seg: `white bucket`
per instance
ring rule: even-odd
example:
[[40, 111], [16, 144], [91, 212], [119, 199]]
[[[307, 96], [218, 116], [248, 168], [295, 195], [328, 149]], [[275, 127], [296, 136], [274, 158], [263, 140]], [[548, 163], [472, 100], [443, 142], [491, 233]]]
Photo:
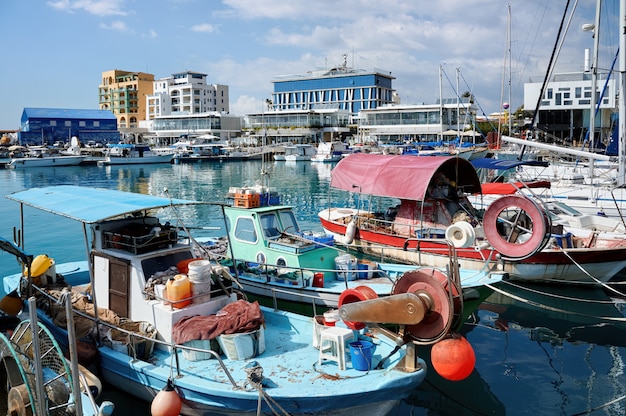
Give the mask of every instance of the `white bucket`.
[[196, 260], [189, 263], [188, 268], [188, 274], [189, 280], [193, 283], [199, 283], [210, 282], [211, 278], [211, 262], [207, 260]]
[[210, 279], [206, 282], [191, 282], [192, 286], [192, 290], [193, 302], [195, 304], [207, 303], [210, 299], [210, 295], [211, 281]]

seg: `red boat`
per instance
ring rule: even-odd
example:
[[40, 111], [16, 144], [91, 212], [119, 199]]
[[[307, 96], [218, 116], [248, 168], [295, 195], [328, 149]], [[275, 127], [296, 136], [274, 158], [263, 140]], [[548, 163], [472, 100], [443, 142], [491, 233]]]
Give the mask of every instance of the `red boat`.
[[[560, 226], [553, 227], [550, 216], [537, 201], [523, 195], [506, 195], [496, 200], [485, 210], [476, 210], [466, 196], [481, 193], [481, 183], [474, 167], [465, 158], [429, 156], [353, 154], [340, 161], [332, 172], [331, 187], [358, 194], [358, 208], [332, 207], [318, 213], [323, 229], [338, 241], [367, 253], [390, 260], [444, 268], [448, 261], [446, 239], [455, 245], [461, 268], [508, 272], [511, 279], [560, 282], [606, 282], [626, 266], [626, 236], [617, 233], [610, 235], [593, 232], [581, 237]], [[442, 243], [422, 241], [423, 238], [441, 239]]]

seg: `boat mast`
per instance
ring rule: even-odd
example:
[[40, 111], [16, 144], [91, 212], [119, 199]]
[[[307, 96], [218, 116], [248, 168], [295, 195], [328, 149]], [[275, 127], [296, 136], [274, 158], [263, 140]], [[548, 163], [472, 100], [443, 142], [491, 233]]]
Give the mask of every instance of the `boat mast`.
[[625, 158], [626, 146], [626, 97], [623, 96], [626, 94], [626, 0], [620, 0], [619, 5], [619, 15], [621, 28], [619, 42], [619, 99], [618, 103], [619, 113], [618, 151], [617, 186], [623, 185], [625, 181], [624, 175], [626, 174], [624, 166], [626, 162]]
[[[509, 67], [509, 136], [513, 135], [511, 132], [513, 125], [512, 120], [513, 120], [511, 112], [512, 107], [511, 106], [511, 78], [512, 72], [511, 68], [512, 64], [511, 53], [511, 6], [509, 3], [508, 24], [507, 33], [506, 35], [508, 43]], [[498, 135], [498, 141], [500, 138]]]
[[442, 78], [443, 68], [442, 64], [440, 64], [439, 69], [439, 96], [440, 106], [439, 111], [440, 127], [441, 125], [440, 131], [440, 135], [442, 142], [444, 138], [443, 133], [444, 129], [443, 124], [443, 107], [442, 86]]
[[[596, 107], [597, 71], [599, 47], [600, 29], [600, 13], [602, 0], [596, 0], [596, 9], [595, 22], [593, 31], [594, 35], [594, 52], [592, 62], [591, 75], [592, 75], [591, 98], [591, 110], [589, 118], [589, 129], [590, 151], [593, 152], [595, 147], [595, 119]], [[593, 169], [590, 174], [593, 178]]]

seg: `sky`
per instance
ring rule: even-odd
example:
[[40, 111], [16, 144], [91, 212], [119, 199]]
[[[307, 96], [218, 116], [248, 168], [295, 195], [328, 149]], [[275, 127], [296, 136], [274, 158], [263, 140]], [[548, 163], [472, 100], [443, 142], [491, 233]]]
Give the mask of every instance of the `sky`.
[[[206, 73], [208, 84], [229, 85], [231, 114], [242, 115], [261, 112], [273, 89], [272, 81], [280, 76], [336, 67], [345, 60], [350, 67], [389, 72], [395, 77], [393, 84], [403, 104], [433, 104], [442, 96], [452, 99], [468, 90], [474, 95], [482, 113], [498, 112], [507, 101], [513, 110], [523, 105], [523, 84], [531, 78], [543, 80], [568, 0], [463, 0], [186, 0], [32, 0], [0, 2], [2, 58], [0, 69], [0, 130], [19, 129], [23, 107], [97, 109], [102, 72], [113, 69], [152, 73], [157, 79], [188, 70]], [[585, 48], [594, 48], [592, 33], [581, 30], [583, 23], [594, 23], [596, 0], [569, 1], [568, 30], [555, 63], [555, 72], [570, 72], [583, 70]], [[609, 24], [601, 23], [600, 39], [616, 39], [598, 51], [598, 67], [610, 60], [618, 42], [615, 28], [602, 32]], [[603, 15], [616, 17], [618, 0], [603, 1]]]

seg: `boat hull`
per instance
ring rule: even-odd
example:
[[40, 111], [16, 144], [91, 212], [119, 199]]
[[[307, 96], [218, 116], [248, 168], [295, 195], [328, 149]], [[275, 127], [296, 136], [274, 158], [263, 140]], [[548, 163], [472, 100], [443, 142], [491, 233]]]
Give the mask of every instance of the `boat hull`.
[[168, 163], [172, 163], [173, 158], [173, 154], [166, 155], [159, 155], [143, 157], [107, 157], [102, 161], [98, 164], [107, 165], [122, 165], [145, 164]]
[[[271, 380], [271, 385], [264, 388], [265, 393], [286, 412], [293, 415], [357, 415], [370, 412], [375, 408], [375, 414], [386, 414], [420, 385], [426, 374], [426, 363], [420, 359], [417, 371], [409, 373], [389, 368], [397, 363], [402, 355], [395, 354], [388, 360], [389, 366], [382, 370], [370, 370], [369, 374], [380, 372], [380, 377], [371, 378], [371, 383], [364, 384], [359, 376], [365, 373], [349, 368], [341, 372], [342, 388], [337, 388], [337, 381], [332, 379], [338, 372], [336, 364], [329, 362], [317, 367], [321, 372], [315, 370], [319, 352], [311, 345], [313, 330], [312, 319], [291, 314], [263, 309], [266, 325], [266, 352], [254, 359], [263, 369], [264, 376]], [[183, 400], [182, 414], [191, 416], [217, 413], [227, 415], [256, 414], [260, 394], [248, 385], [248, 389], [234, 388], [215, 359], [196, 361], [188, 361], [183, 353], [178, 352], [179, 371], [171, 367], [173, 362], [171, 354], [163, 349], [155, 349], [149, 362], [138, 359], [103, 344], [99, 349], [100, 370], [104, 379], [113, 385], [123, 386], [126, 392], [143, 400], [151, 401], [167, 382], [174, 370], [176, 389]], [[251, 361], [235, 361], [224, 359], [225, 363], [236, 383], [241, 386], [249, 379], [244, 367]], [[61, 343], [67, 343], [67, 332], [53, 324], [51, 319], [43, 312], [38, 311], [40, 319]], [[387, 355], [395, 345], [390, 339], [383, 338], [377, 346], [373, 360], [378, 360]], [[261, 411], [271, 413], [271, 409], [263, 402]]]
[[48, 156], [50, 157], [34, 158], [18, 158], [12, 159], [7, 165], [7, 167], [17, 169], [36, 167], [53, 167], [76, 166], [82, 163], [87, 158], [84, 156]]
[[[580, 282], [608, 281], [626, 266], [626, 248], [566, 249], [546, 249], [523, 260], [516, 261], [504, 260], [493, 249], [477, 247], [456, 249], [457, 256], [461, 269], [478, 270], [485, 270], [508, 273], [510, 279], [527, 281]], [[440, 244], [426, 242], [420, 245], [420, 251], [404, 250], [405, 237], [360, 229], [357, 233], [351, 245], [366, 253], [387, 258], [391, 260], [434, 267], [445, 267], [448, 261], [448, 249], [444, 241]], [[319, 213], [321, 225], [328, 234], [335, 236], [336, 241], [344, 241], [347, 226], [325, 211]], [[408, 243], [407, 248], [415, 248], [415, 243]], [[340, 210], [346, 213], [350, 210]]]

